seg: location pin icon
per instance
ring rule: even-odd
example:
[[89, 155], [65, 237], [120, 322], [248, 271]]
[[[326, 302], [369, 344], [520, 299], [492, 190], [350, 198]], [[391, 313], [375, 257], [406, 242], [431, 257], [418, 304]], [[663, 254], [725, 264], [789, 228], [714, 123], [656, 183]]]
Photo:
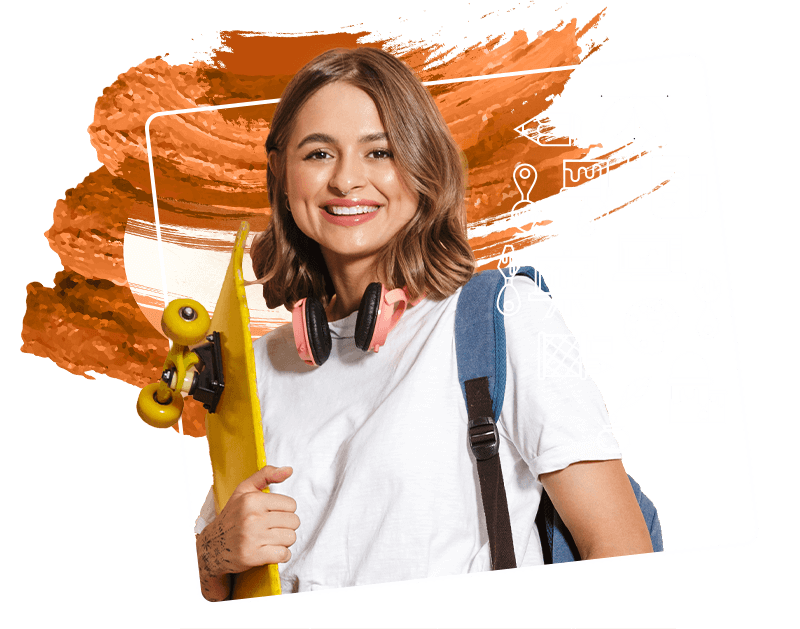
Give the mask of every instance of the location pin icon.
[[[511, 210], [511, 223], [520, 231], [526, 234], [533, 236], [533, 231], [539, 218], [539, 209], [536, 205], [530, 198], [531, 192], [536, 184], [537, 173], [535, 168], [529, 164], [518, 164], [514, 171], [514, 183], [516, 184], [522, 199], [516, 202]], [[531, 223], [531, 230], [527, 231], [524, 227], [527, 223]]]
[[513, 175], [514, 180], [522, 198], [526, 202], [530, 202], [530, 194], [537, 180], [537, 171], [532, 165], [525, 163], [521, 163], [516, 166]]

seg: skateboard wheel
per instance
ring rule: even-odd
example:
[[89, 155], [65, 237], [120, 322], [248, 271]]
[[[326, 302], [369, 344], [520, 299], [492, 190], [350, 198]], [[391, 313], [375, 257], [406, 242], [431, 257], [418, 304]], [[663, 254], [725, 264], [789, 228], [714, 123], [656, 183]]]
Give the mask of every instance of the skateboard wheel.
[[160, 385], [156, 382], [143, 388], [140, 393], [137, 402], [137, 411], [142, 420], [153, 427], [160, 428], [168, 428], [175, 424], [180, 418], [183, 409], [184, 403], [183, 397], [178, 393], [173, 393], [172, 398], [169, 403], [163, 404], [159, 403], [156, 398], [156, 392]]
[[161, 325], [162, 329], [167, 336], [177, 344], [188, 346], [195, 345], [204, 341], [210, 324], [210, 319], [206, 310], [199, 302], [189, 299], [178, 299], [170, 302], [165, 309], [162, 316]]

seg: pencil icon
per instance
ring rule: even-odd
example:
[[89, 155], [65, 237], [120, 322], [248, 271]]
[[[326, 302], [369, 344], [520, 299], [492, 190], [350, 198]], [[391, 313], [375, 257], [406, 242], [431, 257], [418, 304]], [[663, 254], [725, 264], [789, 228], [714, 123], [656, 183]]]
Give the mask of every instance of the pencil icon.
[[545, 111], [514, 128], [516, 132], [541, 146], [577, 146], [580, 142], [583, 135], [583, 121], [579, 115], [570, 111], [565, 112]]

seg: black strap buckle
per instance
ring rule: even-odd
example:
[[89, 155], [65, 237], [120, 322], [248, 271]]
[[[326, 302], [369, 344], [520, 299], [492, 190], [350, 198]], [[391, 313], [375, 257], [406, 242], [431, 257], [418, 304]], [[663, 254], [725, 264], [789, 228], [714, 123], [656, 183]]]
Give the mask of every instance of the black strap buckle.
[[489, 459], [497, 455], [499, 448], [499, 435], [496, 423], [491, 417], [480, 417], [469, 421], [468, 428], [470, 445], [475, 458], [480, 461]]

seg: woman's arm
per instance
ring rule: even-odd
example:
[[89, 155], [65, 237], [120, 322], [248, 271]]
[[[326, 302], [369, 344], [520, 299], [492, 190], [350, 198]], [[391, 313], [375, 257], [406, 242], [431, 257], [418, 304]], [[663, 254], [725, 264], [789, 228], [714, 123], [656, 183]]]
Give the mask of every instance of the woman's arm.
[[210, 601], [226, 600], [230, 593], [230, 575], [242, 572], [256, 566], [286, 562], [292, 557], [289, 548], [296, 540], [295, 530], [299, 527], [299, 519], [295, 513], [296, 503], [291, 497], [262, 491], [268, 484], [282, 482], [292, 474], [291, 468], [266, 466], [238, 485], [219, 516], [197, 536], [196, 543], [201, 590], [204, 597]]
[[224, 535], [216, 523], [211, 523], [201, 534], [196, 536], [196, 541], [200, 584], [203, 597], [210, 601], [219, 601], [227, 599], [230, 594], [230, 575], [221, 571], [223, 567], [219, 558], [215, 554], [213, 549], [220, 537]]
[[578, 462], [558, 471], [541, 474], [540, 479], [555, 508], [569, 530], [576, 544], [582, 559], [590, 559], [652, 552], [652, 546], [648, 530], [628, 477], [620, 460]]

